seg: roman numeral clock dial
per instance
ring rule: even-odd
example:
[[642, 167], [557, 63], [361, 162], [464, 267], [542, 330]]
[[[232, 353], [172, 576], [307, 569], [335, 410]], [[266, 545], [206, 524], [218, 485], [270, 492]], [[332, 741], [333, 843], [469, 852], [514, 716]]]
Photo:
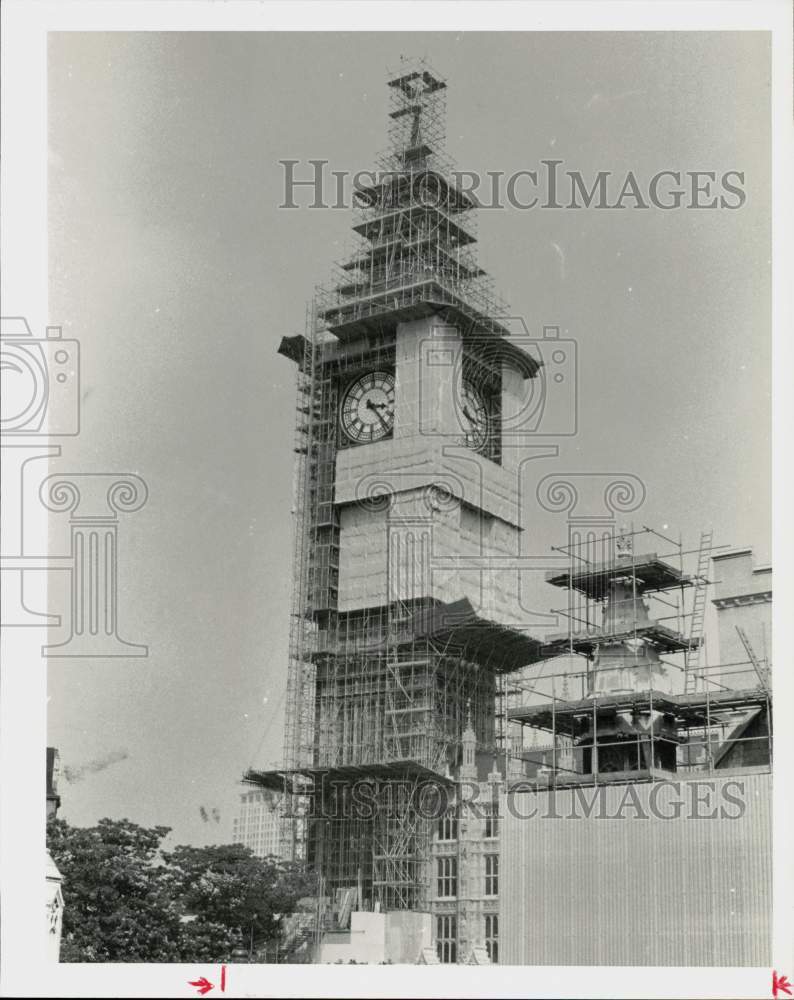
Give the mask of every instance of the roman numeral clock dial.
[[349, 440], [356, 443], [368, 443], [382, 439], [392, 432], [394, 421], [394, 377], [391, 373], [383, 371], [374, 371], [360, 377], [348, 388], [343, 398], [340, 416], [342, 430]]

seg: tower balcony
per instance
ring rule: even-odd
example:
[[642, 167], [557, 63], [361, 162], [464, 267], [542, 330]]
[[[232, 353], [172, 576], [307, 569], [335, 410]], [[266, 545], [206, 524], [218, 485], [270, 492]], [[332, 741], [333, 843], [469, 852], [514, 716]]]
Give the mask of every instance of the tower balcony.
[[354, 231], [375, 245], [401, 236], [410, 239], [432, 234], [438, 242], [452, 247], [463, 246], [476, 242], [476, 237], [444, 211], [432, 204], [424, 204], [420, 202], [413, 202], [405, 206], [386, 209], [379, 207], [373, 210], [360, 222], [352, 227]]
[[636, 594], [668, 590], [674, 588], [692, 586], [692, 578], [653, 553], [629, 557], [619, 556], [613, 561], [570, 571], [551, 571], [546, 573], [546, 582], [559, 588], [577, 590], [592, 600], [603, 601], [610, 597], [612, 586], [616, 581], [627, 579], [632, 581]]
[[431, 272], [427, 274], [399, 270], [383, 281], [362, 286], [360, 295], [354, 289], [337, 287], [321, 292], [318, 298], [319, 310], [331, 333], [344, 342], [354, 340], [369, 333], [381, 333], [385, 327], [435, 314], [449, 317], [450, 322], [484, 333], [506, 338], [511, 331], [491, 314], [494, 304], [481, 290], [466, 282], [456, 282], [444, 274]]
[[343, 272], [360, 272], [364, 280], [374, 280], [376, 274], [380, 277], [394, 272], [395, 260], [398, 266], [415, 268], [426, 265], [454, 276], [459, 280], [466, 280], [485, 277], [487, 273], [479, 266], [472, 250], [467, 247], [450, 247], [439, 244], [433, 235], [423, 234], [411, 239], [401, 239], [376, 245], [366, 244], [350, 259], [338, 265]]
[[548, 658], [572, 651], [592, 658], [600, 647], [612, 647], [637, 640], [652, 648], [658, 653], [667, 653], [671, 654], [685, 651], [689, 648], [696, 648], [701, 644], [698, 638], [688, 638], [678, 631], [669, 628], [649, 619], [646, 623], [618, 631], [609, 631], [598, 629], [592, 631], [548, 637], [544, 643], [543, 656]]

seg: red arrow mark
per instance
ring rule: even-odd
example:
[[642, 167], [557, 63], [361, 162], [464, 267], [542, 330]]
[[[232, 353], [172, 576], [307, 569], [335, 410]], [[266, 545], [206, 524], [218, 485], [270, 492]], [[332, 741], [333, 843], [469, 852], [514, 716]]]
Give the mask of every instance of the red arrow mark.
[[792, 996], [792, 986], [786, 975], [780, 975], [775, 971], [773, 969], [772, 976], [772, 991], [773, 997], [777, 998], [781, 993], [785, 993], [788, 996]]
[[208, 981], [203, 975], [201, 978], [195, 981], [189, 981], [189, 985], [196, 987], [199, 994], [203, 996], [214, 988], [214, 984]]

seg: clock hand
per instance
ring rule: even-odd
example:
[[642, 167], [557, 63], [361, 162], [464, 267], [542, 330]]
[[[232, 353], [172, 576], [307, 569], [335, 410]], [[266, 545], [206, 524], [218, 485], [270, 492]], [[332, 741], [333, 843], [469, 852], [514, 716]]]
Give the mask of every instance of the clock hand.
[[380, 412], [380, 408], [385, 407], [385, 404], [375, 404], [369, 398], [366, 402], [366, 407], [375, 412], [382, 425], [387, 432], [390, 429], [386, 421]]

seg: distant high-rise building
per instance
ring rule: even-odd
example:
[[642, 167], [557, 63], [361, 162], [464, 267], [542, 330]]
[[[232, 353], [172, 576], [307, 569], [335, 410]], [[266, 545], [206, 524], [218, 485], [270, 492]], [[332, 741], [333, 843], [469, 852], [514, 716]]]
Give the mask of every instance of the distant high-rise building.
[[233, 820], [232, 842], [242, 844], [250, 848], [256, 856], [280, 855], [280, 804], [277, 796], [266, 790], [255, 789], [241, 793], [239, 816]]

